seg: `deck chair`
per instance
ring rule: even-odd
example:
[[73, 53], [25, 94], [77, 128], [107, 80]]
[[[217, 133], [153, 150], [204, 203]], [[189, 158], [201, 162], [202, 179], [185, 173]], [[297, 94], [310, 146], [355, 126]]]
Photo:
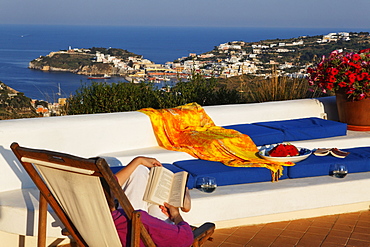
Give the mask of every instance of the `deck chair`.
[[[131, 243], [127, 245], [135, 247], [140, 245], [140, 239], [147, 246], [155, 246], [150, 236], [140, 220], [140, 211], [135, 211], [115, 178], [106, 161], [101, 158], [86, 159], [63, 153], [21, 147], [17, 143], [13, 143], [10, 147], [40, 191], [38, 247], [46, 246], [46, 223], [47, 205], [48, 203], [66, 228], [62, 231], [72, 237], [78, 246], [105, 247], [122, 246], [111, 215], [111, 208], [116, 207], [115, 199], [126, 213], [130, 222], [131, 236]], [[193, 246], [198, 247], [211, 238], [215, 228], [214, 223], [206, 223], [197, 228], [193, 228], [194, 238]]]

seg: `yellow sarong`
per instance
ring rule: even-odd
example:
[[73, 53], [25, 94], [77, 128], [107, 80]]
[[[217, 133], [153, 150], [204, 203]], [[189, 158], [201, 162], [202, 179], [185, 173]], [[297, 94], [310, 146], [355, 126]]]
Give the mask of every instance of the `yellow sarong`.
[[235, 167], [264, 167], [270, 169], [272, 174], [272, 181], [277, 181], [282, 174], [283, 166], [291, 166], [295, 164], [291, 162], [272, 162], [256, 156], [259, 150], [249, 136], [232, 129], [226, 129], [215, 125], [211, 118], [209, 117], [201, 106], [196, 103], [189, 104], [168, 109], [161, 109], [145, 108], [138, 111], [146, 114], [150, 117], [152, 124], [159, 146], [163, 147], [169, 150], [186, 152], [196, 158], [206, 160], [222, 162], [224, 165]]

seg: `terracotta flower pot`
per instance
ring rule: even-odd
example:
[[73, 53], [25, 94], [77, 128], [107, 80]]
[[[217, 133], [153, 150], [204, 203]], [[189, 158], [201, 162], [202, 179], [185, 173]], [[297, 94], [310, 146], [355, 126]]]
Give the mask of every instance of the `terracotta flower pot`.
[[336, 101], [340, 122], [347, 123], [349, 130], [366, 131], [370, 131], [370, 98], [358, 101], [353, 101], [347, 100], [347, 96], [344, 92], [338, 91], [336, 93]]

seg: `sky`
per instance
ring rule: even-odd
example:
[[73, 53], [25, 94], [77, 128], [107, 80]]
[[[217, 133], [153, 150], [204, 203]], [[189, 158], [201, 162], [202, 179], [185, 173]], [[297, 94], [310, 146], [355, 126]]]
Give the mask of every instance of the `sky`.
[[38, 24], [61, 25], [107, 25], [130, 26], [188, 26], [241, 27], [271, 27], [314, 28], [318, 27], [329, 28], [370, 28], [370, 22], [370, 0], [211, 0], [106, 0], [0, 0], [0, 24]]

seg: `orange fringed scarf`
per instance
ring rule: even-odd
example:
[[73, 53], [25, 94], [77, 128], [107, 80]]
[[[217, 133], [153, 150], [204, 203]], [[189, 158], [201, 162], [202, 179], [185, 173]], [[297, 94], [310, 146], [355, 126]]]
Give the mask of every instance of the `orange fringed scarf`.
[[284, 163], [280, 162], [273, 162], [257, 157], [258, 150], [256, 146], [249, 136], [231, 129], [225, 129], [215, 125], [211, 118], [209, 117], [201, 106], [195, 103], [185, 105], [174, 108], [157, 110], [152, 108], [146, 108], [138, 111], [146, 114], [150, 117], [157, 140], [160, 146], [169, 150], [186, 152], [196, 158], [206, 160], [222, 162], [224, 165], [235, 167], [264, 167], [270, 169], [272, 174], [272, 181], [277, 181], [282, 174], [283, 166], [293, 166], [295, 163], [288, 162]]

